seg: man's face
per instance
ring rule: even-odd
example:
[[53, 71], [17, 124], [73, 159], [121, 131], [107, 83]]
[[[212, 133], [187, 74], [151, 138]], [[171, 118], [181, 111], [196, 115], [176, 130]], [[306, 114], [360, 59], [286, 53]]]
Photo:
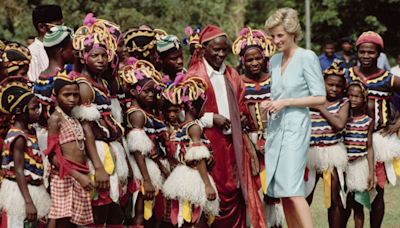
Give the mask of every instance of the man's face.
[[164, 71], [166, 71], [166, 73], [173, 73], [175, 74], [182, 71], [183, 69], [183, 55], [182, 48], [180, 48], [180, 49], [172, 51], [172, 52], [168, 54], [164, 57], [162, 59]]
[[204, 57], [207, 61], [214, 69], [215, 70], [219, 70], [219, 69], [223, 63], [227, 54], [228, 47], [227, 40], [226, 36], [220, 36], [210, 41], [204, 50]]
[[376, 45], [372, 43], [363, 43], [358, 46], [357, 55], [358, 58], [362, 67], [364, 68], [368, 68], [372, 67], [377, 66], [377, 59], [379, 55], [379, 53]]
[[333, 57], [334, 53], [335, 53], [335, 49], [334, 44], [325, 44], [323, 51], [327, 57]]
[[350, 42], [346, 41], [344, 41], [341, 45], [342, 50], [345, 52], [350, 52], [352, 49], [352, 44]]

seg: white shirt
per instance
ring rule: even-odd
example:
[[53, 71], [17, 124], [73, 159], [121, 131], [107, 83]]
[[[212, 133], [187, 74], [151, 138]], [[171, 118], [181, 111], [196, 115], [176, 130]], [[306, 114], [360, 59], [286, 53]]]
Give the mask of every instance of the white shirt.
[[394, 75], [399, 76], [400, 76], [400, 66], [398, 65], [394, 66], [396, 67], [391, 68], [390, 72]]
[[[217, 71], [212, 68], [207, 61], [203, 58], [204, 63], [206, 68], [207, 74], [211, 82], [217, 103], [218, 113], [223, 116], [230, 120], [229, 104], [227, 94], [227, 92], [224, 75], [226, 69], [226, 65], [222, 64], [219, 70]], [[205, 127], [213, 127], [213, 113], [205, 113], [201, 119], [200, 119], [204, 126]], [[231, 134], [231, 129], [222, 131], [225, 134]]]
[[49, 60], [43, 45], [42, 41], [41, 41], [37, 38], [35, 38], [35, 40], [28, 48], [30, 51], [32, 58], [29, 66], [28, 75], [29, 79], [33, 82], [34, 82], [38, 79], [41, 72], [48, 68], [49, 62]]

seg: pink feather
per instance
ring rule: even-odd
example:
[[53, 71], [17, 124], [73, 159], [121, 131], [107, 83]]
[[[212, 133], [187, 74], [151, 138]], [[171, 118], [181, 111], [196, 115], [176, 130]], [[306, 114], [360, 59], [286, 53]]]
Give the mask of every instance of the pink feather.
[[193, 30], [190, 26], [186, 26], [188, 27], [185, 27], [184, 31], [187, 36], [189, 36], [193, 34]]
[[126, 61], [127, 66], [128, 65], [132, 65], [138, 61], [137, 59], [133, 57], [129, 57]]
[[242, 36], [246, 35], [249, 31], [249, 29], [247, 28], [243, 28], [239, 33], [240, 36]]
[[178, 72], [174, 81], [175, 86], [176, 85], [182, 82], [184, 78], [185, 74], [182, 72]]
[[89, 26], [93, 25], [96, 21], [96, 19], [93, 14], [94, 13], [88, 13], [83, 21], [83, 25]]

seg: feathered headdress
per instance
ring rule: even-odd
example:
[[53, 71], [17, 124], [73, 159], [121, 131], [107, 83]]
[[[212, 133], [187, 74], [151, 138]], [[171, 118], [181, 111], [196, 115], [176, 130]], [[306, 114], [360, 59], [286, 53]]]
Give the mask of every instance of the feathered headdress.
[[233, 54], [240, 56], [244, 56], [245, 53], [248, 48], [254, 46], [259, 47], [265, 57], [270, 58], [275, 52], [276, 48], [272, 41], [270, 37], [265, 34], [266, 33], [261, 30], [252, 30], [249, 26], [248, 28], [244, 28], [240, 31], [239, 36], [234, 42], [232, 45], [232, 50]]

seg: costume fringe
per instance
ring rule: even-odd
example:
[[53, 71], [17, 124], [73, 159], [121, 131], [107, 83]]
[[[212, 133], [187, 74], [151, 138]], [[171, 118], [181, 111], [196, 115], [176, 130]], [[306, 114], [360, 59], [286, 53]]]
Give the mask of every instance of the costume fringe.
[[400, 157], [400, 140], [397, 136], [397, 134], [395, 134], [383, 137], [379, 132], [375, 132], [374, 134], [373, 132], [373, 146], [375, 158], [376, 163], [377, 162], [389, 162], [394, 158]]
[[128, 165], [126, 159], [126, 153], [124, 148], [121, 143], [117, 141], [112, 141], [114, 142], [110, 142], [111, 151], [112, 151], [116, 161], [116, 170], [120, 183], [127, 183], [128, 176], [129, 174]]
[[346, 170], [346, 183], [348, 191], [353, 192], [357, 191], [362, 192], [368, 189], [368, 180], [369, 170], [368, 161], [366, 156], [363, 157], [358, 159], [354, 161], [348, 163]]
[[129, 151], [129, 152], [133, 152], [138, 151], [144, 156], [148, 155], [153, 148], [153, 143], [149, 137], [147, 135], [143, 129], [132, 129], [127, 136], [127, 140]]
[[267, 204], [266, 207], [266, 215], [268, 227], [270, 227], [283, 226], [284, 218], [285, 220], [283, 208], [281, 203], [275, 203], [273, 204]]
[[193, 146], [189, 148], [185, 155], [185, 160], [188, 161], [199, 160], [203, 159], [207, 159], [211, 156], [210, 152], [206, 146], [202, 145], [200, 146]]
[[116, 121], [121, 124], [123, 121], [122, 109], [119, 101], [118, 98], [112, 98], [111, 101], [111, 106], [110, 104], [112, 114]]
[[338, 143], [331, 146], [322, 147], [314, 146], [310, 147], [308, 154], [308, 161], [307, 165], [309, 169], [316, 169], [320, 173], [326, 170], [332, 171], [335, 167], [339, 170], [345, 170], [347, 163], [347, 151], [343, 143]]

